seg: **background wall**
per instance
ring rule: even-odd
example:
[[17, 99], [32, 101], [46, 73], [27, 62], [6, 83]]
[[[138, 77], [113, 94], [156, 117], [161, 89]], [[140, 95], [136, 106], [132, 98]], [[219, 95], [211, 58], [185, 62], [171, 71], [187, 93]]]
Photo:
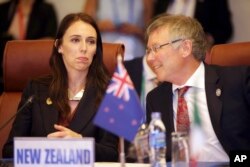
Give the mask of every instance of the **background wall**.
[[46, 1], [51, 3], [54, 4], [54, 8], [55, 7], [57, 11], [58, 21], [60, 22], [61, 20], [66, 14], [74, 12], [78, 12], [82, 11], [85, 1], [86, 0], [46, 0]]
[[246, 41], [250, 41], [250, 23], [249, 19], [245, 19], [249, 16], [250, 16], [250, 1], [248, 0], [229, 0], [229, 3], [232, 15], [232, 19], [234, 27], [234, 35], [232, 39], [231, 38], [231, 42]]
[[[232, 20], [234, 27], [234, 34], [230, 42], [250, 41], [250, 22], [246, 17], [250, 16], [250, 0], [228, 0], [232, 15]], [[82, 11], [85, 0], [45, 0], [47, 1], [54, 4], [55, 7], [57, 11], [58, 21], [60, 22], [63, 17], [67, 14], [73, 12], [78, 12]], [[7, 0], [0, 0], [0, 3], [5, 1]]]

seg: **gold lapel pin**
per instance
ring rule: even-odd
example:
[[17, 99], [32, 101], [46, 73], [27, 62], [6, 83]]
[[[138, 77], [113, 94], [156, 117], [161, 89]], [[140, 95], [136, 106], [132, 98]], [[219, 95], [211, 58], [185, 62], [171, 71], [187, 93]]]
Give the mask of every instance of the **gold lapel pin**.
[[47, 105], [51, 105], [52, 104], [52, 100], [49, 98], [47, 98], [46, 101]]
[[217, 88], [216, 91], [216, 96], [219, 96], [217, 97], [221, 96], [221, 89]]

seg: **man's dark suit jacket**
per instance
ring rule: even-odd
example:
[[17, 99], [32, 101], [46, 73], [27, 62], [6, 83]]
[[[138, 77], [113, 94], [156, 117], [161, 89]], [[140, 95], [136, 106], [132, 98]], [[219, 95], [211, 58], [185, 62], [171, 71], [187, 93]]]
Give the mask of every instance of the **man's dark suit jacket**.
[[[208, 109], [213, 128], [217, 137], [227, 154], [233, 150], [250, 150], [250, 102], [250, 67], [222, 67], [205, 65], [205, 87]], [[147, 97], [147, 118], [150, 118], [151, 113], [155, 111], [161, 112], [163, 121], [165, 125], [166, 129], [167, 152], [166, 157], [169, 162], [171, 159], [171, 134], [174, 130], [173, 109], [173, 101], [172, 84], [165, 82], [150, 92]], [[217, 88], [221, 90], [221, 95], [217, 97], [216, 92]]]
[[[205, 32], [211, 34], [214, 38], [214, 44], [225, 43], [229, 40], [232, 35], [233, 31], [233, 29], [231, 19], [231, 15], [229, 9], [227, 0], [196, 0], [196, 6], [194, 16], [201, 24], [203, 27]], [[168, 5], [174, 0], [157, 0], [155, 3], [154, 15], [157, 15], [166, 12]]]
[[[4, 146], [3, 153], [3, 157], [13, 157], [13, 137], [16, 136], [45, 137], [50, 133], [55, 132], [54, 125], [58, 122], [59, 114], [55, 107], [53, 105], [53, 101], [49, 104], [48, 97], [48, 86], [44, 84], [41, 84], [41, 82], [33, 81], [27, 87], [24, 91], [19, 107], [22, 106], [31, 95], [35, 95], [35, 100], [28, 106], [18, 113], [9, 136], [8, 140]], [[88, 87], [85, 91], [82, 97], [76, 110], [73, 118], [68, 127], [70, 129], [80, 134], [84, 137], [95, 137], [95, 149], [96, 161], [118, 161], [118, 141], [117, 137], [116, 137], [93, 124], [93, 119], [97, 111], [97, 107], [95, 105], [96, 89], [93, 87]]]

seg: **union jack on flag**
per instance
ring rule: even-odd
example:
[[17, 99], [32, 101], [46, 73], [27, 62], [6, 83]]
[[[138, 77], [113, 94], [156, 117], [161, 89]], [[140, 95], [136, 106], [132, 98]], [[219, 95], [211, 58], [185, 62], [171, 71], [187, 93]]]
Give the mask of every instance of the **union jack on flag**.
[[138, 129], [142, 122], [144, 117], [144, 113], [137, 94], [135, 90], [132, 82], [124, 66], [121, 61], [118, 61], [116, 70], [113, 75], [103, 100], [95, 117], [94, 122], [96, 125], [113, 133], [120, 137], [124, 137], [126, 140], [133, 141]]
[[117, 97], [118, 98], [122, 98], [126, 101], [128, 101], [130, 98], [129, 90], [133, 90], [134, 88], [133, 84], [127, 72], [127, 71], [121, 63], [118, 63], [117, 70], [118, 71], [115, 71], [113, 75], [111, 84], [108, 86], [107, 93], [112, 93], [113, 91], [113, 95]]

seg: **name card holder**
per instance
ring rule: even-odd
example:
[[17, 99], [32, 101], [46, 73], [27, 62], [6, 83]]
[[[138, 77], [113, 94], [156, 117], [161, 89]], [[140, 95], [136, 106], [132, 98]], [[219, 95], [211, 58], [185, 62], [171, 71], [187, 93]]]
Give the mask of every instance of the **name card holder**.
[[70, 139], [49, 139], [45, 137], [14, 137], [14, 163], [15, 167], [39, 167], [43, 166], [50, 167], [61, 167], [65, 166], [76, 167], [94, 167], [95, 158], [94, 145], [94, 138]]

